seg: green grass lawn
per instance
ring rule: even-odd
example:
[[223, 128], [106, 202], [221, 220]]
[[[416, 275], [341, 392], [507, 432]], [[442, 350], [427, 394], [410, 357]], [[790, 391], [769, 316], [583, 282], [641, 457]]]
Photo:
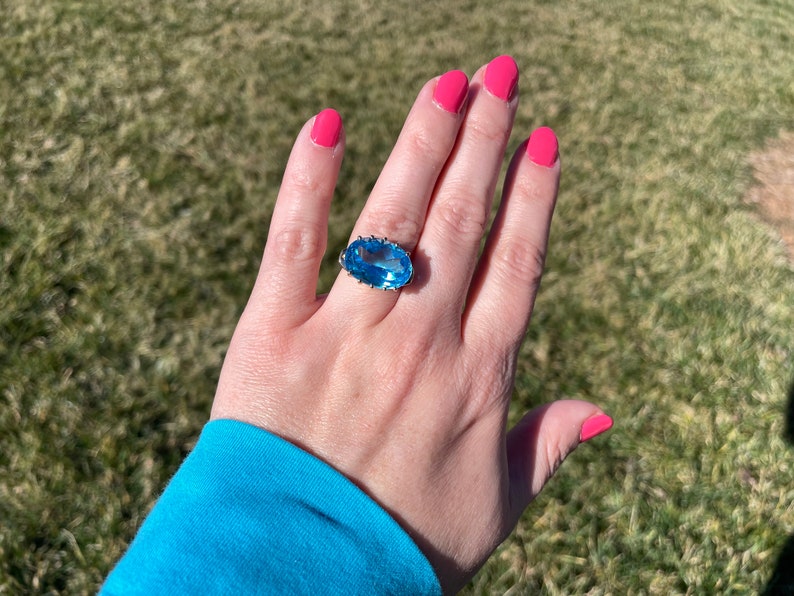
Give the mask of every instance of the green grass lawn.
[[329, 105], [343, 113], [349, 143], [331, 219], [330, 242], [321, 291], [336, 273], [335, 260], [423, 81], [452, 68], [473, 71], [499, 53], [512, 53], [521, 68], [521, 103], [511, 149], [540, 123], [554, 127], [560, 138], [564, 172], [547, 273], [519, 366], [514, 413], [562, 396], [594, 400], [615, 417], [615, 429], [578, 450], [468, 589], [469, 594], [740, 594], [764, 591], [794, 530], [794, 405], [794, 275], [778, 238], [757, 219], [742, 197], [754, 183], [748, 157], [781, 131], [794, 130], [794, 6], [782, 0], [712, 1], [433, 2], [146, 0], [132, 3], [68, 0], [6, 0], [0, 4], [0, 593], [92, 593], [123, 551], [160, 490], [194, 442], [208, 414], [223, 354], [254, 278], [279, 180], [292, 140], [305, 119]]

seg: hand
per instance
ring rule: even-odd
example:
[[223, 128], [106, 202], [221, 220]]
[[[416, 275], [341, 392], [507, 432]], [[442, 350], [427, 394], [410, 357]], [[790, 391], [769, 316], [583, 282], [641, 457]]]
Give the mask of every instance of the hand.
[[411, 253], [415, 269], [414, 283], [394, 293], [372, 289], [341, 272], [327, 296], [315, 296], [319, 266], [326, 248], [329, 207], [342, 159], [345, 140], [339, 115], [328, 109], [305, 124], [291, 153], [274, 212], [260, 272], [226, 356], [211, 417], [237, 419], [268, 429], [321, 458], [352, 479], [403, 524], [434, 566], [445, 592], [460, 589], [515, 526], [522, 512], [578, 443], [608, 428], [612, 421], [593, 404], [561, 400], [535, 409], [508, 433], [506, 420], [515, 374], [516, 356], [526, 330], [540, 280], [560, 173], [556, 139], [550, 129], [539, 129], [518, 149], [510, 165], [499, 210], [480, 258], [479, 250], [518, 101], [518, 71], [513, 59], [503, 55], [477, 71], [469, 87], [464, 74], [454, 71], [429, 81], [421, 90], [395, 146], [353, 230], [351, 237], [376, 235], [398, 242]]

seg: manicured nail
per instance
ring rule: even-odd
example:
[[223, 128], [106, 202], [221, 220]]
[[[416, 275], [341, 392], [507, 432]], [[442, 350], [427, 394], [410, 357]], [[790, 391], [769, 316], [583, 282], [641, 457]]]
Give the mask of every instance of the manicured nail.
[[433, 96], [434, 101], [444, 110], [451, 113], [458, 113], [466, 97], [468, 89], [468, 80], [466, 74], [458, 70], [454, 70], [446, 73], [439, 78]]
[[317, 114], [310, 135], [313, 142], [318, 145], [325, 147], [334, 147], [338, 141], [342, 126], [341, 116], [334, 109], [328, 108]]
[[585, 442], [597, 436], [610, 429], [613, 425], [613, 419], [609, 416], [605, 414], [599, 414], [585, 421], [580, 432], [580, 443]]
[[552, 129], [547, 127], [540, 127], [532, 133], [527, 144], [526, 152], [529, 158], [536, 164], [546, 167], [552, 167], [556, 162], [558, 158], [558, 141], [556, 136]]
[[495, 96], [505, 101], [509, 101], [512, 96], [518, 80], [518, 68], [516, 62], [511, 56], [504, 55], [495, 58], [487, 65], [484, 78], [484, 84], [487, 90]]

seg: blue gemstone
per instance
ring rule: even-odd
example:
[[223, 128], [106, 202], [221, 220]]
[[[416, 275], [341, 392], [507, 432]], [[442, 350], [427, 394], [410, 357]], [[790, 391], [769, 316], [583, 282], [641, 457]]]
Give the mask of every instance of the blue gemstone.
[[340, 255], [339, 261], [342, 267], [352, 276], [361, 282], [375, 288], [386, 290], [396, 290], [410, 283], [413, 277], [413, 267], [408, 253], [398, 245], [385, 239], [372, 236], [367, 238], [360, 237], [349, 245]]

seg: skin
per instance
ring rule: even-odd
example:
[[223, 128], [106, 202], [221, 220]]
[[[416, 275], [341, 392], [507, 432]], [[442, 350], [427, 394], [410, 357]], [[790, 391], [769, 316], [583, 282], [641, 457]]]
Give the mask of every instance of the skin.
[[481, 256], [479, 250], [518, 101], [518, 89], [507, 102], [483, 88], [484, 66], [472, 78], [466, 104], [458, 114], [447, 112], [432, 100], [437, 78], [423, 86], [395, 146], [350, 236], [386, 236], [411, 251], [416, 271], [414, 283], [395, 293], [372, 289], [341, 272], [327, 296], [315, 296], [320, 263], [326, 249], [329, 207], [344, 151], [344, 132], [334, 147], [323, 147], [311, 141], [312, 118], [300, 132], [286, 167], [260, 269], [252, 294], [238, 325], [224, 363], [211, 417], [236, 419], [270, 430], [321, 458], [353, 480], [391, 514], [407, 530], [434, 566], [445, 594], [460, 590], [516, 525], [521, 513], [578, 443], [583, 422], [603, 412], [595, 405], [580, 401], [556, 401], [533, 410], [508, 432], [506, 418], [514, 381], [517, 352], [524, 337], [540, 281], [560, 174], [560, 159], [549, 168], [531, 162], [522, 143], [511, 161], [500, 207]]

